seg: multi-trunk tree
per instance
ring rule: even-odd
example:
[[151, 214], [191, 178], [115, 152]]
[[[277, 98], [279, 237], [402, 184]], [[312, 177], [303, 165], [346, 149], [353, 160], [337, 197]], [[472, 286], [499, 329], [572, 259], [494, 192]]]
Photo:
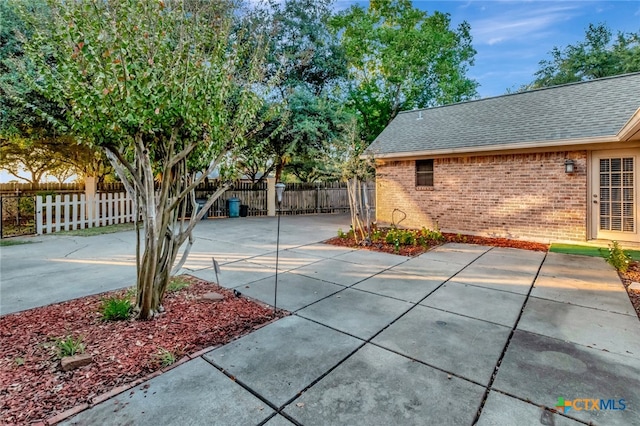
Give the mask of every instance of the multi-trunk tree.
[[213, 203], [230, 185], [223, 185], [189, 221], [185, 219], [189, 204], [195, 207], [194, 188], [216, 169], [223, 177], [233, 165], [229, 163], [235, 151], [245, 144], [247, 134], [259, 128], [256, 115], [269, 88], [263, 84], [265, 43], [251, 34], [242, 33], [242, 26], [237, 24], [236, 6], [232, 2], [208, 1], [107, 0], [60, 2], [48, 1], [50, 18], [44, 22], [16, 2], [33, 35], [25, 41], [26, 51], [38, 74], [32, 83], [48, 99], [67, 107], [64, 119], [57, 122], [58, 126], [81, 142], [104, 150], [128, 191], [135, 199], [143, 221], [144, 243], [138, 247], [137, 317], [146, 320], [162, 309], [161, 304], [171, 273], [182, 262], [176, 262], [179, 250], [186, 245], [182, 259], [186, 258], [193, 240], [192, 232], [195, 225]]

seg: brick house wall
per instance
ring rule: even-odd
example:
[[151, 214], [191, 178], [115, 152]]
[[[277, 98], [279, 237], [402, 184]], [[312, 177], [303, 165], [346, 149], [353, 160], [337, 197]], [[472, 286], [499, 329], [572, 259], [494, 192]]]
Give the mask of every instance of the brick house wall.
[[[587, 151], [477, 156], [434, 159], [434, 187], [416, 187], [415, 161], [388, 161], [377, 166], [376, 189], [376, 206], [377, 222], [398, 223], [406, 212], [406, 217], [399, 225], [403, 227], [418, 228], [424, 226], [431, 229], [438, 227], [441, 231], [535, 241], [563, 240], [586, 241], [587, 183]], [[565, 174], [564, 162], [567, 157], [576, 161], [576, 171], [572, 174]]]

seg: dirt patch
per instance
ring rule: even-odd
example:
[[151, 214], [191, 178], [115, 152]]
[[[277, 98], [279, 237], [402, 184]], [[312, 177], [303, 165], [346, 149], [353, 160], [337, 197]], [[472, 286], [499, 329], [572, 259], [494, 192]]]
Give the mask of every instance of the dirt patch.
[[[103, 322], [98, 312], [103, 298], [114, 296], [123, 297], [126, 291], [117, 291], [73, 300], [0, 317], [0, 424], [26, 424], [44, 420], [83, 403], [90, 403], [96, 397], [117, 387], [143, 377], [166, 366], [169, 357], [177, 360], [206, 348], [228, 342], [275, 318], [272, 308], [234, 295], [231, 291], [190, 276], [182, 276], [192, 284], [176, 292], [167, 294], [164, 301], [165, 313], [150, 321], [133, 321]], [[87, 352], [93, 356], [93, 364], [72, 371], [62, 372], [53, 339], [69, 336], [81, 337]], [[201, 301], [200, 296], [213, 291], [222, 294], [225, 298], [220, 302]], [[279, 312], [279, 317], [286, 315]]]

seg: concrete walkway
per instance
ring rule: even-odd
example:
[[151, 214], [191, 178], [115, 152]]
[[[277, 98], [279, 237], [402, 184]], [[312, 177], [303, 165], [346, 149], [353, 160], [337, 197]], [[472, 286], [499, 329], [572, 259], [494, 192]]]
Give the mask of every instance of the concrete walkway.
[[[640, 425], [640, 323], [615, 272], [601, 259], [450, 243], [416, 258], [314, 244], [291, 245], [280, 253], [277, 306], [295, 313], [229, 344], [212, 351], [71, 418], [65, 424], [120, 424], [321, 425], [468, 425], [577, 425], [581, 424]], [[243, 259], [229, 259], [222, 267], [221, 283], [259, 300], [273, 304], [275, 255], [247, 252]], [[555, 414], [543, 408], [556, 406], [560, 398], [575, 405], [564, 414]], [[213, 269], [191, 265], [193, 275], [212, 280]], [[592, 410], [594, 400], [605, 400], [604, 409]], [[311, 229], [299, 230], [300, 234], [316, 232]]]

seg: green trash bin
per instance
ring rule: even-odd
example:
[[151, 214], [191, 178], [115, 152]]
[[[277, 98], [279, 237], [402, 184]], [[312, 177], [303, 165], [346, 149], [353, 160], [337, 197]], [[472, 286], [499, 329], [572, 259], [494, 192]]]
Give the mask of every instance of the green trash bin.
[[239, 217], [240, 209], [240, 199], [235, 197], [233, 198], [228, 199], [229, 207], [229, 217], [232, 218]]

